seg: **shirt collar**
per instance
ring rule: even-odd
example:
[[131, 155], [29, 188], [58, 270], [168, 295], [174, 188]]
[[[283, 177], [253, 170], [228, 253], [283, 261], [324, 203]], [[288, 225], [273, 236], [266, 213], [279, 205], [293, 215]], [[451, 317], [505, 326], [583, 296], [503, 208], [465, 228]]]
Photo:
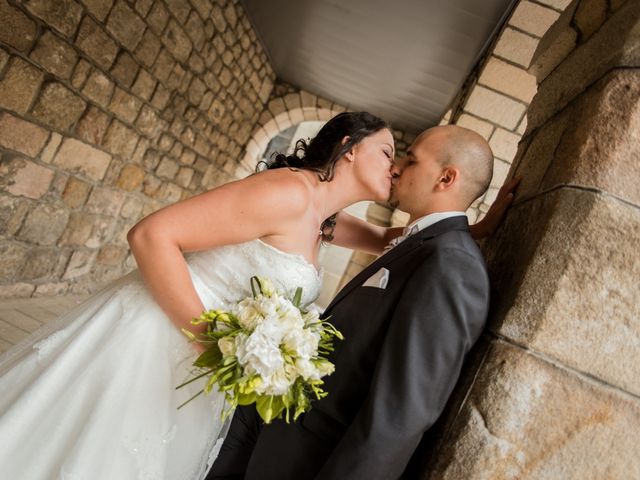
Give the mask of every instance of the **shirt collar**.
[[447, 218], [455, 217], [460, 216], [466, 216], [465, 212], [457, 211], [447, 211], [445, 212], [438, 212], [430, 214], [424, 216], [419, 218], [407, 226], [403, 231], [403, 235], [408, 236], [418, 232], [438, 222]]

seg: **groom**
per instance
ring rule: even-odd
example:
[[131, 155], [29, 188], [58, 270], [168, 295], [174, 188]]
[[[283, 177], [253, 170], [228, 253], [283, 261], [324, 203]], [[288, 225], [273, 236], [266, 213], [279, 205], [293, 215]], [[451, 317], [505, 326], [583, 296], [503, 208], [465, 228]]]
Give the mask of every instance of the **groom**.
[[470, 235], [465, 211], [488, 187], [492, 174], [492, 153], [486, 141], [476, 133], [456, 126], [442, 126], [427, 130], [417, 137], [406, 157], [392, 167], [395, 183], [393, 189], [400, 209], [410, 214], [410, 223], [403, 236], [392, 242], [391, 249], [371, 264], [340, 291], [324, 313], [344, 335], [345, 340], [337, 343], [332, 359], [336, 366], [335, 373], [326, 379], [327, 397], [314, 403], [312, 409], [292, 424], [277, 421], [263, 426], [253, 406], [238, 408], [227, 436], [208, 479], [291, 480], [346, 480], [395, 479], [400, 477], [422, 436], [440, 415], [456, 382], [465, 356], [483, 330], [489, 303], [489, 282], [481, 253]]

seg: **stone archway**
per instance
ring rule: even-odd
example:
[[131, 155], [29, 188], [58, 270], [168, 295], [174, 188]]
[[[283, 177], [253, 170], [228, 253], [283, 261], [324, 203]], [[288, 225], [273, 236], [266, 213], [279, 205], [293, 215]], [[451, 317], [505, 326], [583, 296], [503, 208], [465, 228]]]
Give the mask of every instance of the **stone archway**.
[[294, 125], [307, 121], [327, 121], [338, 113], [346, 111], [346, 107], [333, 103], [303, 90], [299, 90], [272, 97], [267, 104], [256, 125], [251, 136], [246, 145], [243, 156], [234, 173], [235, 178], [240, 178], [254, 171], [269, 143], [278, 133]]

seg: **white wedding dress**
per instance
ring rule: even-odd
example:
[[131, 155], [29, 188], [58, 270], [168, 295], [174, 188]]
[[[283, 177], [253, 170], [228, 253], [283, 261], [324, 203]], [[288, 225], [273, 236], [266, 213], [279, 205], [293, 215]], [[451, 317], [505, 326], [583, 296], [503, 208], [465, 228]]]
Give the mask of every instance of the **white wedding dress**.
[[[202, 383], [175, 390], [176, 386], [192, 376], [191, 366], [196, 352], [149, 295], [137, 272], [132, 272], [0, 356], [0, 477], [13, 480], [139, 480], [198, 480], [204, 477], [221, 444], [227, 426], [219, 418], [225, 401], [219, 392], [201, 396], [177, 411], [177, 406], [201, 389]], [[321, 280], [316, 269], [301, 256], [283, 252], [259, 240], [186, 255], [193, 283], [206, 308], [221, 308], [251, 294], [249, 278], [254, 275], [269, 277], [278, 288], [292, 294], [298, 286], [303, 287], [303, 303], [309, 303], [317, 297]]]

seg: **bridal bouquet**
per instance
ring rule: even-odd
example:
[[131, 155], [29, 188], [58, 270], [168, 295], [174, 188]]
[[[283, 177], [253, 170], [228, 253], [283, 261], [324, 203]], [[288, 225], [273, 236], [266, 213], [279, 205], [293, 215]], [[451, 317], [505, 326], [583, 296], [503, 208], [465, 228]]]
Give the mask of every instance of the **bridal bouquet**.
[[254, 276], [250, 280], [253, 295], [238, 302], [227, 311], [210, 309], [191, 321], [194, 325], [206, 323], [208, 328], [199, 339], [185, 329], [184, 333], [192, 340], [202, 343], [208, 347], [193, 364], [201, 373], [178, 388], [203, 377], [209, 377], [201, 393], [208, 393], [216, 386], [224, 393], [231, 408], [223, 413], [223, 418], [230, 414], [239, 405], [247, 405], [255, 402], [258, 413], [266, 423], [284, 416], [288, 424], [292, 411], [294, 420], [302, 413], [310, 409], [312, 398], [319, 399], [326, 396], [321, 378], [332, 373], [335, 366], [325, 358], [333, 349], [333, 338], [344, 338], [327, 320], [321, 320], [316, 309], [305, 310], [300, 307], [302, 289], [298, 287], [292, 300], [277, 292], [269, 279]]

